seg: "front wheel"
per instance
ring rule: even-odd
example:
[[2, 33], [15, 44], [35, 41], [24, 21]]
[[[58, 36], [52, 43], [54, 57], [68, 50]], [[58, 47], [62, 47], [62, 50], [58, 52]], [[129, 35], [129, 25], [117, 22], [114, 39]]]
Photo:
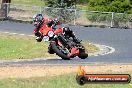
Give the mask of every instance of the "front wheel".
[[70, 58], [67, 54], [62, 52], [57, 46], [56, 43], [52, 43], [51, 46], [55, 53], [63, 59], [66, 60], [70, 60]]

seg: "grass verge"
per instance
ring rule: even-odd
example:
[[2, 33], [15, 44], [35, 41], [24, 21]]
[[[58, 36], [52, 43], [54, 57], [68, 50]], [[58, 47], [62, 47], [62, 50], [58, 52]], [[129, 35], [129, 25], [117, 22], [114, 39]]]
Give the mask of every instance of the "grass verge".
[[51, 88], [131, 88], [132, 86], [131, 86], [128, 84], [86, 84], [83, 86], [78, 85], [76, 82], [75, 78], [76, 74], [67, 74], [65, 75], [58, 76], [52, 77], [40, 77], [36, 78], [20, 79], [21, 78], [17, 79], [13, 78], [1, 80], [0, 81], [1, 88], [48, 88], [46, 87]]
[[14, 4], [19, 4], [30, 5], [41, 6], [45, 6], [45, 2], [42, 0], [12, 0], [11, 3]]
[[[0, 59], [3, 60], [18, 59], [24, 59], [37, 58], [50, 57], [54, 57], [57, 55], [52, 55], [47, 52], [47, 50], [49, 43], [47, 42], [42, 42], [40, 43], [36, 42], [36, 40], [32, 37], [21, 36], [8, 34], [4, 34], [0, 33]], [[95, 52], [99, 50], [97, 47], [88, 43], [84, 43], [85, 46], [88, 51], [92, 53], [93, 52]]]

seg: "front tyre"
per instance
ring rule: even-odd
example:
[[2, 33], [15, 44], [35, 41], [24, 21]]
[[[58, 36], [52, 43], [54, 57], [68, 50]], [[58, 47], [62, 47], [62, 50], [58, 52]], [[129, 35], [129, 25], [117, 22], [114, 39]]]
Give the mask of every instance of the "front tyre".
[[62, 52], [61, 51], [57, 46], [55, 42], [51, 44], [51, 46], [55, 53], [63, 59], [66, 60], [70, 60], [70, 57]]

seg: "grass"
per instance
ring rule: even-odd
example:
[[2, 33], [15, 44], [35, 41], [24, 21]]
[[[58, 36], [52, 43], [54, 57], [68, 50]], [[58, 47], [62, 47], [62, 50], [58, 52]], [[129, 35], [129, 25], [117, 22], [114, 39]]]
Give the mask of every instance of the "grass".
[[[11, 3], [14, 4], [19, 4], [30, 5], [41, 6], [45, 6], [45, 1], [43, 0], [12, 0]], [[78, 3], [77, 8], [84, 10], [85, 10], [89, 9], [87, 8], [87, 4], [79, 4]]]
[[48, 54], [47, 50], [48, 44], [49, 43], [42, 43], [44, 42], [39, 43], [37, 42], [32, 38], [28, 37], [18, 36], [6, 34], [7, 35], [1, 34], [0, 35], [0, 59], [7, 59], [5, 60], [13, 59], [21, 59], [34, 58], [41, 57], [39, 58], [44, 57], [52, 57], [56, 55], [52, 55]]
[[79, 9], [84, 10], [88, 10], [87, 4], [78, 4], [77, 7]]
[[[55, 55], [56, 54], [52, 55], [47, 52], [48, 51], [47, 47], [48, 49], [49, 43], [47, 42], [42, 42], [40, 43], [36, 42], [36, 40], [32, 37], [17, 36], [19, 35], [15, 36], [17, 35], [4, 34], [0, 33], [0, 59], [3, 60], [18, 59], [23, 59], [38, 58], [42, 58], [53, 57], [57, 56]], [[93, 45], [89, 45], [89, 43], [86, 43], [84, 44], [86, 48], [87, 48], [89, 52], [95, 52], [99, 50], [98, 48]]]
[[17, 78], [4, 79], [0, 80], [0, 86], [1, 84], [0, 88], [132, 88], [132, 86], [131, 86], [128, 84], [86, 84], [83, 86], [81, 86], [76, 83], [76, 79], [75, 78], [76, 74], [67, 74], [65, 75], [58, 76], [52, 77], [39, 77], [35, 78], [21, 79], [19, 78], [15, 79]]
[[90, 53], [93, 53], [99, 51], [99, 48], [92, 44], [89, 44], [89, 42], [83, 42], [81, 43], [85, 46], [86, 50]]
[[14, 4], [19, 4], [30, 5], [41, 6], [45, 6], [45, 2], [42, 0], [12, 0], [11, 3]]

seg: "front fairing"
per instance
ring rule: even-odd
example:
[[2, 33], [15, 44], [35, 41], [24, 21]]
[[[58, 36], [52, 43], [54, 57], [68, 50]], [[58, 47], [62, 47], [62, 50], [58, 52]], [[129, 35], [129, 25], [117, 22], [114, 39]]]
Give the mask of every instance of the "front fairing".
[[40, 28], [40, 32], [41, 32], [43, 36], [47, 36], [49, 31], [53, 31], [54, 30], [50, 27], [49, 27], [45, 24]]

